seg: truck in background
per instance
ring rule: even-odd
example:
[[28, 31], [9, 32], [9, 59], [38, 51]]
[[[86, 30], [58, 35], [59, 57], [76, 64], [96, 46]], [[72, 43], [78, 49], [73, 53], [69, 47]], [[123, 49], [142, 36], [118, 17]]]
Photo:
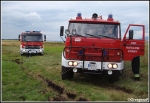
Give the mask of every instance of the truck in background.
[[[123, 38], [121, 38], [121, 24], [119, 21], [115, 21], [112, 14], [111, 13], [109, 14], [107, 19], [106, 20], [101, 17], [103, 16], [99, 16], [95, 13], [93, 14], [91, 18], [87, 18], [83, 19], [81, 13], [78, 13], [76, 19], [73, 19], [69, 20], [68, 29], [65, 30], [65, 38], [66, 38], [65, 42], [65, 46], [62, 53], [62, 80], [67, 79], [72, 79], [74, 75], [74, 73], [80, 73], [97, 74], [101, 74], [105, 71], [108, 75], [110, 77], [110, 81], [114, 82], [119, 80], [119, 77], [122, 73], [123, 68], [124, 70], [124, 61], [131, 61], [132, 65], [132, 70], [134, 74], [134, 78], [138, 80], [139, 80], [140, 59], [139, 57], [144, 55], [145, 41], [145, 26], [140, 24], [129, 24], [129, 25], [125, 33]], [[60, 37], [64, 35], [64, 26], [60, 26]], [[138, 30], [138, 32], [133, 33], [135, 32], [134, 31]], [[134, 28], [137, 27], [136, 29]]]
[[46, 41], [46, 35], [42, 34], [41, 31], [24, 31], [26, 32], [21, 32], [23, 33], [19, 34], [18, 39], [20, 42], [20, 53], [21, 55], [26, 54], [39, 54], [43, 55], [44, 51], [44, 46], [43, 42]]

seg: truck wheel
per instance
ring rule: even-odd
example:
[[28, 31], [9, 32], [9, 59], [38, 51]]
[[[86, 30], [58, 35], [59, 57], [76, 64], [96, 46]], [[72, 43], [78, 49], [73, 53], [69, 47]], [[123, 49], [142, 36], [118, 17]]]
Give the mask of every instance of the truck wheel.
[[40, 53], [40, 56], [43, 56], [43, 53]]
[[66, 69], [63, 65], [62, 68], [62, 80], [68, 79], [67, 78], [67, 76]]
[[74, 75], [74, 73], [72, 69], [71, 68], [67, 68], [63, 66], [62, 67], [62, 80], [68, 79], [72, 79]]
[[68, 68], [70, 69], [68, 73], [68, 79], [72, 79], [74, 75], [73, 69]]
[[111, 71], [113, 72], [109, 77], [110, 83], [115, 83], [113, 82], [119, 81], [120, 72], [117, 70], [113, 70], [115, 71]]

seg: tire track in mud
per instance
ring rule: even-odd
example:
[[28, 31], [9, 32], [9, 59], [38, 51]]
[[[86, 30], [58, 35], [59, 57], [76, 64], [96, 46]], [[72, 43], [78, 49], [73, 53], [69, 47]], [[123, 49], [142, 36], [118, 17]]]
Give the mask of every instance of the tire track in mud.
[[[47, 82], [49, 87], [51, 87], [55, 89], [55, 90], [59, 92], [59, 94], [62, 94], [64, 90], [65, 89], [59, 86], [47, 79], [46, 79], [40, 75], [37, 75], [40, 77], [46, 81], [44, 82]], [[125, 88], [126, 87], [121, 87], [114, 85], [108, 85], [110, 86], [106, 86], [111, 89], [113, 89], [111, 88], [122, 91], [129, 94], [133, 93], [133, 90]], [[71, 93], [67, 93], [67, 96], [70, 98], [74, 98], [77, 96], [75, 94]], [[22, 64], [24, 63], [19, 60], [21, 59], [16, 59], [14, 60], [9, 60], [10, 61], [16, 62], [18, 64]], [[24, 69], [23, 67], [22, 69]], [[104, 86], [103, 85], [103, 87], [104, 87]], [[8, 60], [7, 60], [7, 61], [8, 61]]]
[[[99, 82], [92, 81], [92, 79], [87, 79], [83, 82], [88, 82], [89, 84], [89, 82], [94, 84], [96, 86], [104, 88], [110, 90], [117, 90], [118, 92], [118, 90], [128, 94], [132, 94], [134, 91], [133, 90], [122, 86], [118, 86], [110, 82], [108, 82], [104, 81], [109, 79], [108, 78], [102, 79], [101, 83], [102, 81], [103, 83], [102, 84]], [[142, 94], [144, 93], [139, 93]], [[95, 79], [94, 77], [93, 79]], [[97, 78], [97, 80], [98, 80], [98, 79]]]
[[133, 90], [125, 88], [126, 87], [122, 87], [114, 85], [111, 85], [107, 86], [107, 88], [103, 86], [100, 87], [103, 87], [107, 89], [114, 90], [118, 90], [128, 94], [132, 94], [133, 92]]
[[133, 92], [133, 90], [131, 89], [127, 89], [129, 88], [119, 86], [109, 83], [103, 83], [105, 84], [101, 84], [100, 87], [112, 90], [118, 90], [128, 94], [132, 94]]
[[15, 62], [18, 64], [22, 64], [24, 63], [19, 60], [21, 59], [10, 60], [2, 59], [2, 60]]
[[[109, 82], [109, 77], [104, 74], [103, 73], [100, 77], [99, 76], [93, 78], [92, 76], [92, 80], [89, 76], [90, 79], [85, 80], [83, 81], [89, 83], [89, 82], [96, 86], [108, 89], [109, 90], [117, 90], [118, 92], [118, 90], [128, 94], [132, 94], [134, 91], [131, 89], [124, 86], [119, 86], [113, 83]], [[96, 82], [95, 80], [102, 81], [100, 82]], [[103, 75], [103, 78], [101, 78], [102, 75]], [[86, 74], [85, 76], [87, 76]]]
[[[52, 101], [64, 101], [68, 100], [68, 98], [73, 101], [89, 101], [86, 99], [81, 97], [80, 96], [78, 100], [75, 100], [75, 99], [77, 95], [76, 94], [65, 91], [66, 90], [62, 87], [54, 83], [48, 79], [43, 77], [44, 76], [42, 76], [38, 74], [38, 77], [42, 78], [42, 80], [46, 82], [48, 85], [48, 87], [53, 88], [58, 94], [58, 96], [53, 98], [54, 99], [50, 99], [50, 98], [47, 100]], [[66, 98], [62, 95], [67, 95], [67, 98]]]
[[[90, 101], [86, 99], [81, 97], [78, 97], [78, 99], [76, 98], [77, 96], [76, 94], [69, 92], [68, 92], [62, 87], [56, 84], [50, 80], [46, 78], [45, 78], [42, 76], [38, 74], [30, 74], [26, 72], [26, 74], [34, 78], [35, 79], [36, 79], [40, 78], [43, 83], [47, 83], [47, 85], [50, 89], [51, 88], [59, 94], [55, 97], [54, 98], [50, 98], [49, 96], [48, 101], [67, 101], [68, 99], [74, 101]], [[125, 88], [126, 87], [122, 87], [111, 84], [108, 85], [110, 86], [107, 86], [107, 88], [106, 87], [105, 85], [102, 85], [100, 86], [105, 88], [107, 89], [113, 90], [111, 89], [119, 90], [126, 93], [130, 94], [133, 93], [133, 90]], [[24, 63], [19, 60], [21, 59], [16, 59], [14, 60], [8, 60], [11, 61], [16, 62], [16, 63], [21, 65], [22, 64]], [[21, 67], [22, 70], [24, 70], [26, 69]], [[66, 96], [63, 96], [64, 95]]]
[[[32, 74], [25, 71], [27, 69], [25, 68], [24, 68], [21, 66], [21, 69], [28, 75], [33, 78], [37, 80], [38, 78], [38, 80], [40, 79], [42, 83], [47, 83], [47, 85], [48, 87], [53, 89], [54, 91], [58, 93], [59, 94], [55, 97], [51, 98], [49, 96], [48, 101], [68, 101], [68, 99], [74, 101], [90, 101], [84, 98], [80, 97], [77, 99], [76, 100], [77, 95], [73, 93], [67, 91], [66, 92], [64, 88], [56, 84], [50, 80], [46, 78], [45, 78], [39, 74], [34, 73]], [[24, 63], [19, 59], [8, 60], [2, 59], [6, 61], [11, 61], [16, 63], [20, 65], [22, 65]], [[44, 90], [46, 91], [39, 91], [43, 94], [44, 94], [49, 91]], [[24, 101], [26, 100], [25, 97], [18, 97]], [[67, 96], [64, 96], [65, 95]]]
[[[115, 86], [116, 91], [117, 90], [120, 90], [126, 93], [131, 94], [133, 93], [133, 90], [129, 89], [128, 89], [124, 87]], [[114, 87], [113, 85], [112, 87]]]

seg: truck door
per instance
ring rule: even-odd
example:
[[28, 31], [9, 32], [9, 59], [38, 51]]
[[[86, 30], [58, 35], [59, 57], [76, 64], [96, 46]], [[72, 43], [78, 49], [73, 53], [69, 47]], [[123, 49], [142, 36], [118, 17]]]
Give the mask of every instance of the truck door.
[[124, 53], [124, 60], [126, 60], [131, 61], [134, 57], [139, 56], [140, 56], [144, 55], [145, 43], [145, 27], [144, 25], [130, 24], [129, 25], [126, 31], [122, 41], [122, 49]]

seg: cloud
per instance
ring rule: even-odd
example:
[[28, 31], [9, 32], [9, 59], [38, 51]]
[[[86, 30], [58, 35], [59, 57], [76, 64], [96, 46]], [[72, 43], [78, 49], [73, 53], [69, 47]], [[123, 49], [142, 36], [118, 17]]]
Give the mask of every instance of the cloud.
[[[42, 20], [41, 19], [40, 15], [35, 12], [31, 12], [27, 14], [26, 14], [19, 12], [14, 12], [12, 13], [3, 15], [3, 12], [2, 15], [3, 22], [2, 20], [3, 23], [1, 24], [4, 25], [6, 24], [4, 23], [9, 24], [10, 23], [11, 24], [18, 27], [22, 27], [26, 26], [31, 25], [34, 23], [40, 21], [38, 20]], [[6, 19], [3, 19], [4, 17]]]
[[[133, 23], [144, 24], [145, 26], [146, 32], [148, 35], [149, 29], [148, 30], [149, 26], [148, 20], [149, 16], [148, 1], [6, 1], [2, 1], [1, 9], [2, 21], [2, 38], [17, 38], [19, 33], [23, 31], [30, 30], [40, 30], [46, 34], [48, 40], [51, 40], [52, 38], [56, 40], [61, 40], [59, 36], [60, 26], [65, 26], [65, 30], [68, 26], [68, 21], [72, 18], [76, 18], [76, 16], [79, 11], [82, 13], [82, 17], [85, 18], [91, 18], [91, 17], [93, 13], [97, 13], [98, 15], [102, 15], [104, 19], [107, 19], [109, 13], [112, 12], [114, 19], [119, 21], [121, 24], [121, 29], [123, 33], [121, 34], [125, 33], [126, 29], [127, 28], [129, 24], [135, 24]], [[14, 35], [9, 35], [12, 34]]]

